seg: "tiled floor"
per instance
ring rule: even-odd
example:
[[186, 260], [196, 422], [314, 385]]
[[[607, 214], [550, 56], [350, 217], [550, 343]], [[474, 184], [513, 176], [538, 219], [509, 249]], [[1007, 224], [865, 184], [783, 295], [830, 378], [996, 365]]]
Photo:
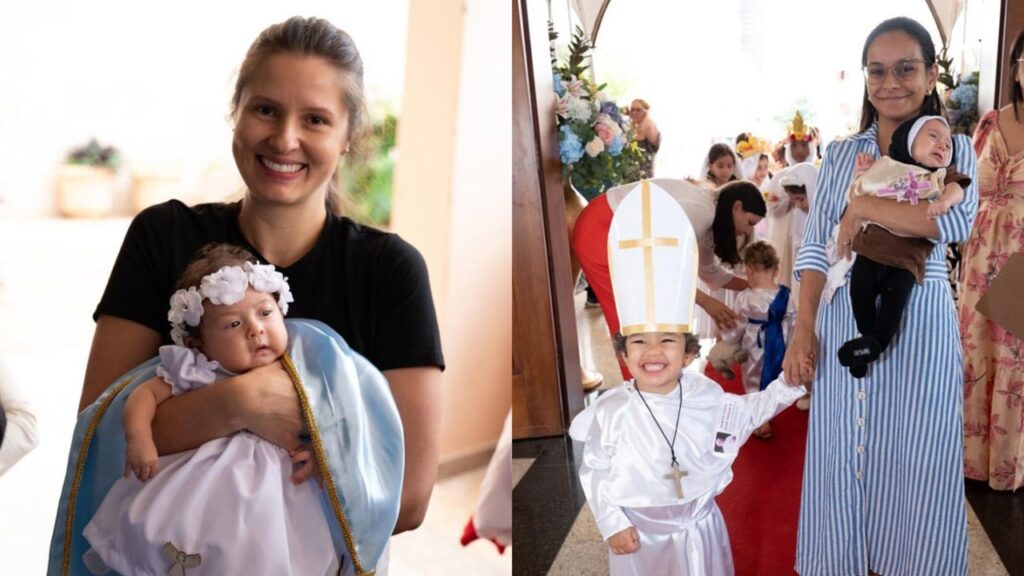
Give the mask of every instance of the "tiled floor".
[[[584, 497], [577, 476], [579, 444], [557, 437], [516, 442], [513, 447], [513, 468], [522, 477], [514, 491], [515, 540], [520, 554], [514, 558], [514, 572], [518, 575], [607, 575], [607, 547], [602, 541]], [[980, 483], [969, 482], [967, 486], [969, 553], [969, 576], [1024, 576], [1024, 490], [1014, 494], [993, 492]], [[619, 385], [621, 378], [606, 333], [606, 326], [598, 308], [584, 308], [584, 295], [577, 294], [578, 325], [588, 350], [581, 350], [584, 362], [601, 371], [605, 378], [604, 388]]]
[[[0, 309], [0, 357], [37, 409], [40, 445], [0, 479], [0, 575], [45, 574], [54, 515], [65, 472], [67, 454], [93, 328], [91, 313], [99, 297], [129, 221], [123, 220], [87, 220], [0, 221]], [[391, 542], [391, 575], [499, 575], [512, 573], [511, 547], [500, 557], [489, 541], [478, 541], [465, 548], [458, 543], [465, 523], [474, 510], [484, 467], [442, 480], [435, 488], [426, 519], [418, 530], [398, 536]]]

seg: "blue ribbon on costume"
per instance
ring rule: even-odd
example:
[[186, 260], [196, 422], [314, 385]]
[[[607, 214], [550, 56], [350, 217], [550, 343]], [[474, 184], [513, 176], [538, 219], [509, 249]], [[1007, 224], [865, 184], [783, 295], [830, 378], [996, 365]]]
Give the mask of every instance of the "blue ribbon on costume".
[[766, 320], [748, 319], [751, 324], [760, 325], [757, 340], [758, 347], [764, 349], [763, 364], [759, 386], [762, 391], [773, 381], [777, 378], [782, 371], [782, 364], [786, 347], [782, 323], [788, 308], [790, 290], [786, 285], [781, 285], [776, 296], [770, 305], [768, 311], [768, 316]]

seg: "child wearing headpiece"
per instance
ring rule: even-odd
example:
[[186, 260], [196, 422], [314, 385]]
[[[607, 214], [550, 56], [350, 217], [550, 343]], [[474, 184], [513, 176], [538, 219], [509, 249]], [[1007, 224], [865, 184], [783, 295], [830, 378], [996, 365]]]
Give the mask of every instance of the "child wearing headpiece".
[[635, 378], [606, 393], [573, 420], [569, 433], [574, 440], [584, 442], [580, 479], [598, 527], [609, 546], [610, 576], [656, 574], [665, 576], [732, 575], [734, 571], [728, 533], [714, 498], [732, 481], [731, 467], [741, 446], [753, 430], [802, 396], [805, 388], [789, 386], [779, 378], [763, 391], [742, 396], [724, 393], [716, 383], [697, 372], [687, 370], [686, 333], [690, 331], [696, 286], [697, 248], [695, 234], [683, 211], [669, 194], [650, 181], [643, 181], [622, 200], [614, 217], [608, 242], [615, 299], [622, 327], [615, 346]]
[[772, 177], [769, 166], [770, 160], [769, 155], [770, 147], [767, 141], [761, 139], [747, 132], [743, 132], [737, 137], [735, 150], [740, 159], [740, 167], [744, 178], [754, 183], [763, 191]]
[[[855, 255], [853, 261], [838, 258], [836, 243], [838, 225], [828, 246], [831, 265], [827, 278], [825, 293], [826, 302], [845, 281], [846, 272], [850, 270], [850, 295], [852, 309], [860, 335], [838, 349], [839, 362], [848, 368], [854, 377], [860, 378], [866, 375], [868, 365], [876, 360], [889, 345], [899, 326], [907, 300], [914, 285], [923, 283], [926, 261], [935, 244], [927, 238], [901, 237], [874, 223], [868, 223], [853, 239], [851, 248]], [[888, 155], [875, 161], [870, 154], [861, 154], [856, 158], [855, 177], [846, 196], [862, 195], [880, 197], [913, 204], [929, 201], [928, 215], [935, 219], [963, 200], [964, 190], [971, 182], [970, 178], [951, 167], [954, 147], [947, 120], [941, 116], [919, 116], [903, 123], [894, 131]]]
[[818, 160], [817, 151], [818, 143], [815, 136], [815, 130], [804, 123], [801, 113], [797, 111], [794, 116], [784, 142], [784, 156], [786, 165], [791, 167], [804, 162], [814, 163]]
[[[121, 574], [269, 574], [321, 575], [353, 572], [352, 554], [344, 563], [336, 552], [335, 536], [346, 528], [329, 524], [320, 490], [307, 480], [315, 474], [321, 489], [327, 482], [334, 489], [330, 474], [321, 470], [312, 445], [288, 451], [246, 431], [207, 442], [195, 450], [158, 458], [150, 427], [158, 405], [170, 397], [216, 383], [220, 379], [280, 361], [288, 348], [290, 335], [283, 319], [293, 298], [286, 278], [271, 265], [259, 265], [247, 250], [224, 244], [206, 246], [183, 273], [168, 312], [174, 345], [161, 346], [156, 374], [133, 389], [123, 406], [125, 448], [123, 477], [115, 481], [83, 532], [90, 547], [83, 556], [84, 566], [97, 575], [112, 569]], [[394, 524], [401, 474], [399, 462], [397, 482], [386, 480], [392, 470], [382, 464], [373, 470], [345, 470], [345, 474], [372, 474], [377, 484], [367, 489], [372, 498], [395, 500], [394, 516], [383, 513], [373, 521]], [[355, 403], [345, 408], [348, 420], [366, 419], [368, 407]], [[340, 495], [351, 507], [358, 498], [354, 493]], [[331, 439], [316, 435], [313, 444], [328, 443]], [[390, 408], [378, 402], [369, 412]], [[394, 438], [374, 438], [388, 444]], [[401, 448], [393, 456], [402, 459]]]
[[743, 176], [739, 158], [736, 153], [728, 144], [719, 142], [711, 146], [703, 161], [699, 177], [706, 180], [712, 187], [717, 188], [731, 181], [740, 180]]

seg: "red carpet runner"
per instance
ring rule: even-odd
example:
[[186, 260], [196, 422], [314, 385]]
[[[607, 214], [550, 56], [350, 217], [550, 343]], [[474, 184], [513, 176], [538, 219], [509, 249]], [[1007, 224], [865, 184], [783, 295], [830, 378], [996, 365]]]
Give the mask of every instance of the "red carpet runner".
[[[772, 439], [765, 441], [753, 437], [741, 448], [739, 456], [733, 466], [734, 480], [716, 500], [724, 516], [730, 537], [737, 576], [783, 576], [794, 575], [796, 539], [802, 475], [807, 429], [808, 413], [791, 406], [772, 420]], [[705, 374], [720, 383], [727, 392], [743, 394], [742, 382], [738, 379], [727, 381], [709, 365]]]

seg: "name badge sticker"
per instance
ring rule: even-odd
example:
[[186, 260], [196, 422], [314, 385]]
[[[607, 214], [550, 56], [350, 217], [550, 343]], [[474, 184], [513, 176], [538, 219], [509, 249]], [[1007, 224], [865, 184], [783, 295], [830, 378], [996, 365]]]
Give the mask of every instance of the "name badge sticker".
[[719, 407], [715, 425], [714, 443], [713, 452], [717, 454], [734, 455], [738, 452], [738, 440], [743, 410], [738, 399], [726, 396]]

